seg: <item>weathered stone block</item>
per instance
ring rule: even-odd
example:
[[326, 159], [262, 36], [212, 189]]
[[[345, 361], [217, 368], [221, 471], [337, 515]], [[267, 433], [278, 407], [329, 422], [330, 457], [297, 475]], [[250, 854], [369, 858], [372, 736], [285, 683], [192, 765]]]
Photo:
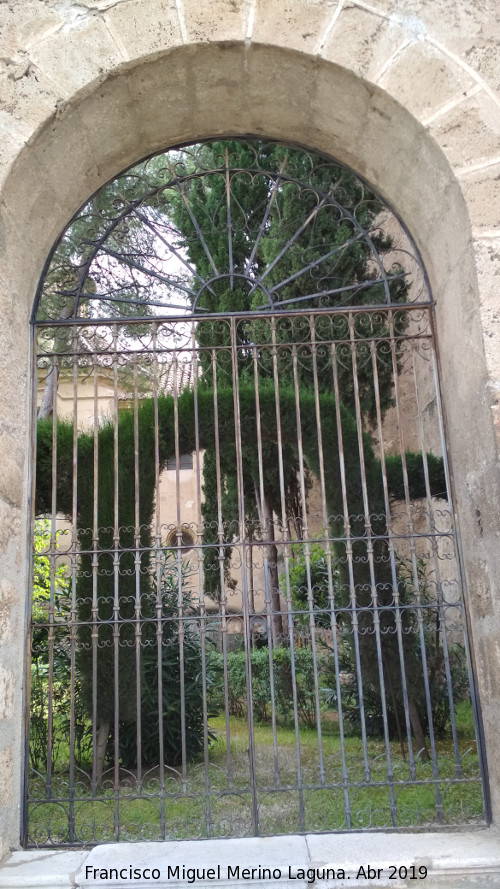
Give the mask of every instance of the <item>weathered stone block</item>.
[[377, 15], [364, 9], [347, 6], [341, 13], [322, 52], [323, 57], [347, 68], [362, 76], [366, 76], [370, 79], [376, 78], [386, 62], [403, 42], [407, 36], [405, 29], [397, 20]]
[[324, 34], [338, 6], [338, 0], [271, 0], [257, 0], [253, 25], [252, 40], [256, 43], [273, 43], [308, 52], [316, 52]]
[[481, 320], [484, 336], [485, 350], [490, 380], [489, 387], [492, 401], [500, 405], [500, 351], [498, 347], [500, 340], [500, 303], [499, 299], [500, 285], [500, 235], [495, 239], [477, 239], [474, 245], [481, 303]]
[[486, 93], [480, 93], [467, 99], [444, 115], [439, 117], [429, 125], [431, 133], [444, 152], [453, 167], [461, 167], [498, 157], [500, 144], [500, 108]]
[[290, 58], [284, 51], [277, 56], [273, 50], [266, 47], [253, 45], [249, 53], [245, 73], [245, 112], [249, 132], [286, 138], [307, 144], [306, 134], [311, 132], [314, 123], [311, 105], [316, 85], [306, 76], [307, 64], [299, 54], [293, 54]]
[[56, 10], [33, 0], [25, 0], [22, 4], [4, 3], [0, 4], [0, 57], [10, 59], [14, 69], [20, 60], [12, 59], [19, 52], [23, 53], [33, 45], [56, 31], [61, 27], [63, 20]]
[[[18, 77], [12, 77], [12, 67], [0, 63], [0, 110], [7, 133], [18, 130], [22, 133], [25, 140], [52, 114], [60, 97], [55, 84], [50, 82], [28, 58]], [[0, 149], [3, 154], [3, 145]]]
[[[241, 97], [245, 95], [247, 75], [244, 68], [244, 54], [241, 46], [229, 43], [207, 48], [206, 58], [189, 67], [190, 91], [193, 102], [193, 108], [198, 124], [198, 130], [201, 138], [222, 133], [238, 132], [241, 120], [245, 118], [247, 111], [246, 102], [241, 102]], [[225, 96], [225, 103], [214, 121], [213, 108], [219, 96]], [[234, 110], [237, 101], [241, 103], [236, 115]], [[175, 96], [174, 101], [178, 104]]]
[[247, 5], [239, 0], [218, 0], [216, 14], [214, 14], [214, 5], [213, 0], [182, 0], [179, 7], [184, 20], [188, 42], [203, 42], [237, 40], [244, 40], [247, 16]]
[[148, 0], [147, 16], [144, 12], [144, 5], [142, 0], [136, 0], [130, 3], [121, 3], [112, 6], [105, 12], [105, 20], [111, 32], [118, 44], [122, 46], [129, 58], [135, 58], [155, 52], [162, 51], [182, 41], [177, 10], [174, 0]]
[[9, 747], [3, 750], [0, 750], [0, 802], [2, 805], [6, 805], [11, 801], [13, 793], [12, 770], [14, 760], [12, 747]]
[[[478, 234], [483, 229], [500, 229], [500, 162], [496, 165], [484, 168], [471, 173], [464, 172], [460, 179], [467, 203], [472, 226]], [[499, 157], [500, 155], [500, 143], [499, 145]]]
[[[190, 91], [191, 78], [190, 63], [181, 52], [171, 51], [152, 63], [140, 67], [128, 81], [126, 85], [128, 100], [126, 118], [133, 120], [136, 108], [141, 107], [141, 117], [139, 137], [141, 145], [147, 144], [150, 151], [159, 150], [168, 146], [170, 126], [174, 129], [182, 140], [184, 132], [189, 139], [193, 119], [195, 98]], [[139, 144], [135, 158], [140, 158], [145, 150]], [[110, 105], [115, 104], [110, 96]]]
[[[23, 146], [25, 141], [22, 132], [9, 114], [5, 113], [0, 110], [0, 131], [2, 134], [0, 142], [0, 185], [8, 173], [11, 164], [18, 155]], [[1, 248], [1, 237], [0, 239], [0, 250]]]
[[53, 81], [60, 87], [62, 95], [68, 96], [88, 83], [111, 69], [123, 59], [121, 53], [102, 19], [93, 17], [81, 23], [77, 23], [73, 26], [67, 26], [34, 47], [30, 54], [32, 61]]
[[464, 56], [466, 62], [486, 80], [493, 89], [500, 90], [500, 73], [498, 61], [499, 55], [498, 49], [500, 38], [500, 19], [496, 22], [491, 19], [490, 24], [491, 30], [485, 29], [486, 33], [484, 37], [476, 42], [470, 48], [465, 51]]
[[20, 507], [22, 495], [22, 484], [23, 478], [24, 456], [23, 448], [18, 444], [9, 436], [2, 432], [0, 435], [0, 451], [2, 454], [2, 458], [0, 466], [0, 497], [9, 503]]
[[12, 719], [13, 713], [14, 697], [15, 675], [12, 670], [0, 665], [0, 720], [8, 720]]
[[419, 41], [406, 47], [395, 59], [380, 79], [378, 83], [398, 101], [406, 107], [419, 119], [424, 121], [446, 103], [456, 98], [461, 98], [465, 92], [474, 85], [474, 81], [463, 68], [426, 41]]
[[413, 0], [410, 13], [406, 3], [397, 2], [395, 12], [409, 27], [412, 21], [417, 21], [427, 35], [444, 46], [459, 59], [469, 62], [470, 54], [487, 46], [491, 39], [498, 41], [500, 28], [497, 5], [494, 0], [485, 0], [485, 2], [456, 2], [452, 0]]
[[[366, 4], [368, 6], [373, 10], [376, 10], [380, 15], [387, 16], [394, 14], [397, 15], [402, 0], [372, 0], [374, 1]], [[355, 5], [355, 0], [354, 0], [353, 5]]]
[[[14, 593], [9, 583], [4, 578], [0, 582], [0, 644], [5, 641], [11, 631], [10, 612], [12, 604], [14, 600]], [[0, 501], [0, 521], [4, 521], [7, 523], [10, 517], [11, 509], [5, 502]]]
[[[40, 167], [33, 155], [32, 162], [26, 170], [21, 180], [22, 184], [15, 202], [11, 203], [8, 198], [8, 188], [4, 193], [4, 203], [0, 204], [3, 220], [3, 237], [7, 252], [16, 245], [22, 250], [23, 239], [29, 250], [42, 240], [48, 251], [58, 233], [57, 224], [51, 228], [50, 218], [58, 204], [58, 195], [51, 185], [45, 181]], [[26, 279], [19, 268], [9, 272], [9, 285], [8, 291], [2, 290], [2, 295], [8, 300], [18, 300], [27, 307], [31, 305], [35, 290], [28, 291]], [[22, 282], [18, 292], [14, 280], [18, 275]], [[29, 217], [32, 224], [24, 228], [22, 220]], [[33, 289], [41, 271], [39, 268], [36, 278], [31, 283]]]

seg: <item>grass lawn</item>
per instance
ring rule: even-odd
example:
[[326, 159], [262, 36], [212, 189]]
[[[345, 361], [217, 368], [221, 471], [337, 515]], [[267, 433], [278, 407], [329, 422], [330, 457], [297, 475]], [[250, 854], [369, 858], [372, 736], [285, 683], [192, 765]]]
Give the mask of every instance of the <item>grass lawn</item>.
[[[347, 737], [343, 764], [337, 726], [332, 718], [323, 721], [321, 746], [315, 729], [301, 728], [297, 739], [293, 728], [278, 727], [275, 746], [270, 725], [255, 724], [255, 791], [259, 835], [370, 828], [419, 827], [442, 824], [474, 823], [482, 820], [482, 801], [477, 754], [468, 704], [462, 703], [457, 706], [461, 781], [449, 783], [458, 777], [450, 739], [438, 741], [433, 776], [433, 763], [417, 761], [413, 778], [397, 741], [391, 743], [392, 782], [388, 777], [385, 746], [381, 739], [369, 739], [367, 754], [370, 786], [359, 737]], [[210, 748], [206, 766], [203, 760], [188, 764], [184, 777], [178, 769], [165, 768], [165, 792], [161, 795], [158, 767], [143, 774], [142, 788], [138, 790], [136, 774], [122, 772], [119, 787], [114, 787], [111, 773], [106, 774], [97, 799], [91, 799], [87, 774], [78, 771], [74, 802], [69, 802], [67, 768], [57, 762], [50, 801], [46, 799], [43, 779], [35, 776], [30, 785], [29, 844], [91, 843], [118, 840], [177, 839], [212, 836], [250, 836], [254, 834], [246, 719], [233, 717], [229, 721], [230, 743], [226, 745], [224, 717], [217, 717], [209, 722], [217, 737]]]

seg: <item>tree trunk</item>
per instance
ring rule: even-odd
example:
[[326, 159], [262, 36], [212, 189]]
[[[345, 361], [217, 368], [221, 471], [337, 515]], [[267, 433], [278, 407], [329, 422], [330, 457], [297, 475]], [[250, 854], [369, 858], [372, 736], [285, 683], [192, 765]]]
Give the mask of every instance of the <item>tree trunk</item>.
[[57, 386], [59, 374], [58, 366], [53, 364], [48, 370], [38, 414], [38, 419], [43, 419], [52, 415], [53, 411], [53, 404], [54, 394], [57, 390]]
[[408, 702], [410, 720], [419, 756], [422, 761], [426, 762], [430, 759], [427, 747], [425, 734], [422, 725], [414, 700], [409, 695]]
[[270, 595], [270, 601], [272, 613], [272, 637], [274, 645], [280, 645], [283, 639], [283, 622], [281, 614], [281, 604], [279, 588], [278, 561], [278, 551], [275, 543], [273, 519], [271, 506], [267, 497], [261, 502], [259, 493], [256, 489], [256, 500], [260, 523], [264, 540], [264, 559], [267, 564], [268, 580]]
[[[59, 369], [56, 364], [52, 364], [48, 369], [41, 401], [38, 413], [38, 419], [42, 419], [51, 416], [53, 412], [54, 396], [57, 389], [59, 374]], [[56, 329], [54, 339], [53, 352], [56, 353], [62, 351], [67, 342], [68, 331], [63, 327]], [[69, 300], [67, 305], [63, 308], [59, 316], [59, 320], [66, 320], [71, 317], [73, 310], [73, 305]]]
[[95, 757], [96, 777], [96, 782], [98, 786], [101, 784], [104, 767], [104, 763], [107, 743], [110, 727], [110, 719], [101, 720], [97, 730]]

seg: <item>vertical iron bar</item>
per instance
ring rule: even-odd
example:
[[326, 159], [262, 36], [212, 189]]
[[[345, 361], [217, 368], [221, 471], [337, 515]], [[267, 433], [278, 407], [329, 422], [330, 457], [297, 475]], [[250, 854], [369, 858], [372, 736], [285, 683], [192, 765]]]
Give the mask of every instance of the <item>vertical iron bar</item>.
[[139, 432], [137, 359], [134, 354], [133, 359], [133, 401], [134, 423], [134, 544], [135, 551], [134, 556], [135, 584], [135, 639], [136, 699], [136, 745], [137, 767], [137, 794], [142, 795], [142, 752], [141, 663], [142, 627], [141, 622], [141, 545], [140, 486], [139, 463]]
[[[454, 708], [452, 681], [447, 637], [445, 601], [442, 588], [439, 555], [436, 537], [436, 531], [430, 486], [427, 456], [425, 449], [425, 439], [421, 413], [419, 409], [419, 398], [418, 381], [415, 363], [415, 355], [413, 354], [413, 365], [415, 392], [419, 425], [419, 437], [423, 463], [426, 492], [426, 519], [429, 532], [436, 580], [436, 586], [442, 643], [450, 711], [450, 718], [455, 760], [455, 773], [457, 778], [462, 777], [462, 773]], [[438, 397], [437, 380], [434, 373], [434, 350], [432, 350], [432, 356], [435, 398], [437, 403]], [[445, 444], [441, 429], [440, 417], [438, 408], [439, 431], [441, 437], [442, 449]], [[443, 465], [446, 465], [446, 451], [442, 450]], [[462, 611], [463, 596], [460, 590], [460, 611]], [[452, 507], [450, 502], [450, 512], [453, 519]], [[455, 532], [451, 538], [455, 544]]]
[[92, 538], [92, 612], [91, 638], [92, 646], [92, 797], [96, 799], [97, 793], [97, 670], [99, 628], [98, 615], [98, 554], [99, 532], [99, 511], [98, 507], [99, 489], [98, 459], [99, 453], [99, 435], [98, 372], [97, 358], [94, 354], [93, 361], [93, 399], [94, 403], [93, 414], [93, 515]]
[[224, 529], [222, 511], [222, 485], [220, 456], [218, 397], [218, 383], [217, 360], [218, 354], [216, 349], [212, 349], [211, 355], [212, 365], [213, 393], [214, 427], [214, 442], [216, 465], [216, 482], [218, 537], [218, 554], [220, 589], [221, 593], [220, 604], [223, 664], [224, 699], [225, 703], [225, 731], [226, 753], [226, 776], [229, 788], [233, 786], [232, 763], [230, 744], [229, 684], [227, 658], [227, 634], [228, 630], [226, 593], [224, 563]]
[[[441, 792], [438, 782], [439, 777], [433, 720], [431, 691], [430, 691], [424, 621], [423, 615], [425, 604], [422, 598], [422, 592], [419, 583], [416, 589], [417, 619], [419, 631], [426, 709], [431, 750], [432, 773], [435, 784], [436, 810], [438, 820], [442, 822], [442, 799]], [[419, 398], [419, 394], [414, 353], [412, 359], [414, 378], [416, 413], [418, 421], [419, 443], [423, 463], [427, 505], [430, 520], [433, 515], [427, 459]]]
[[[269, 563], [267, 546], [263, 546], [264, 591], [268, 655], [269, 665], [271, 712], [272, 742], [273, 746], [273, 774], [275, 787], [280, 786], [280, 775], [277, 736], [276, 707], [273, 654], [272, 606], [269, 585]], [[256, 491], [260, 503], [263, 520], [261, 532], [265, 542], [269, 539], [270, 531], [268, 527], [269, 517], [262, 507], [265, 498], [262, 441], [262, 432], [260, 408], [260, 397], [257, 348], [254, 344], [252, 351], [252, 356], [254, 376], [254, 384], [257, 438], [258, 474], [258, 492]]]
[[161, 517], [160, 508], [160, 453], [158, 391], [159, 383], [158, 350], [158, 329], [161, 322], [157, 321], [153, 324], [152, 335], [153, 369], [154, 442], [155, 490], [155, 552], [153, 569], [156, 583], [156, 600], [155, 604], [156, 618], [157, 674], [158, 696], [159, 735], [159, 784], [160, 806], [160, 838], [165, 841], [166, 833], [165, 800], [165, 773], [164, 750], [163, 709], [163, 671], [162, 667], [163, 637], [162, 563]]
[[437, 780], [439, 774], [433, 720], [432, 704], [427, 667], [427, 656], [423, 612], [425, 604], [422, 599], [416, 546], [416, 542], [409, 488], [408, 470], [406, 460], [406, 447], [401, 405], [398, 360], [396, 349], [396, 338], [394, 320], [394, 314], [391, 310], [389, 314], [389, 326], [394, 394], [401, 457], [406, 516], [412, 573], [412, 583], [417, 596], [417, 620], [419, 627], [419, 640], [421, 649], [424, 686], [426, 699], [426, 710], [428, 718], [428, 727], [431, 750], [432, 773], [435, 784], [436, 815], [439, 823], [443, 821], [442, 800], [441, 792]]
[[297, 787], [299, 803], [299, 823], [301, 832], [305, 830], [305, 816], [300, 741], [300, 733], [298, 717], [297, 685], [294, 650], [294, 634], [293, 605], [291, 595], [290, 562], [291, 553], [289, 539], [285, 490], [284, 467], [280, 399], [280, 392], [278, 358], [278, 348], [276, 332], [276, 317], [271, 315], [271, 332], [273, 375], [275, 394], [276, 425], [280, 494], [281, 520], [284, 543], [285, 595], [287, 611], [287, 623], [290, 648], [290, 662], [292, 685], [292, 695], [294, 715], [294, 727], [297, 780]]
[[397, 554], [394, 547], [392, 520], [389, 498], [385, 459], [385, 453], [377, 360], [377, 343], [372, 338], [370, 346], [377, 425], [377, 429], [379, 441], [381, 473], [385, 513], [386, 537], [389, 556], [393, 594], [398, 650], [401, 675], [401, 681], [408, 753], [410, 779], [415, 780], [415, 763], [412, 740], [404, 648], [400, 597], [397, 572], [396, 559]]
[[196, 495], [197, 512], [196, 517], [197, 526], [196, 545], [196, 554], [198, 569], [200, 636], [202, 671], [203, 742], [204, 779], [205, 795], [205, 834], [208, 838], [211, 834], [211, 806], [209, 768], [210, 764], [209, 751], [208, 724], [207, 691], [207, 651], [206, 647], [207, 617], [204, 588], [203, 555], [203, 532], [201, 507], [202, 501], [201, 479], [202, 465], [202, 458], [200, 448], [199, 408], [198, 399], [198, 352], [196, 340], [196, 323], [191, 321], [191, 373], [193, 388], [194, 422], [195, 432], [195, 461]]
[[71, 566], [71, 589], [69, 623], [70, 649], [70, 708], [69, 731], [69, 808], [68, 827], [69, 843], [74, 842], [75, 836], [74, 800], [75, 792], [75, 691], [76, 669], [76, 622], [77, 618], [76, 607], [77, 535], [78, 493], [77, 488], [78, 472], [78, 329], [75, 325], [72, 333], [73, 355], [73, 428], [72, 457], [72, 505], [71, 528], [71, 550], [70, 554]]
[[383, 661], [383, 656], [380, 629], [380, 620], [377, 585], [375, 571], [373, 539], [364, 454], [363, 428], [360, 401], [357, 360], [357, 344], [355, 336], [354, 315], [349, 311], [349, 330], [354, 389], [355, 409], [363, 506], [365, 526], [367, 561], [369, 567], [373, 620], [376, 644], [381, 702], [384, 733], [384, 741], [386, 765], [386, 772], [388, 783], [391, 819], [393, 826], [396, 826], [396, 811], [393, 782], [394, 778], [391, 759]]
[[228, 250], [230, 281], [230, 289], [233, 290], [234, 279], [233, 276], [234, 270], [233, 255], [232, 232], [233, 234], [231, 214], [231, 187], [229, 167], [229, 160], [227, 146], [224, 150], [225, 168], [225, 180], [226, 202], [227, 237], [228, 241]]
[[173, 386], [174, 420], [175, 471], [176, 481], [176, 538], [177, 542], [176, 557], [177, 591], [177, 597], [179, 660], [180, 706], [181, 765], [183, 794], [187, 794], [187, 770], [186, 723], [184, 657], [184, 620], [182, 542], [182, 534], [180, 500], [181, 496], [180, 489], [180, 455], [178, 399], [178, 387], [179, 371], [178, 354], [175, 350], [173, 358]]
[[[324, 457], [317, 359], [316, 325], [315, 316], [311, 315], [309, 320], [312, 351], [313, 371], [313, 382], [318, 450], [319, 479], [320, 485], [323, 528], [323, 534], [325, 538], [325, 556], [327, 567], [329, 615], [332, 638], [333, 658], [334, 665], [340, 747], [341, 769], [345, 816], [347, 829], [351, 828], [351, 809], [348, 788], [348, 774], [346, 760], [344, 724], [337, 632], [337, 624], [329, 521], [326, 492]], [[328, 347], [325, 342], [324, 349]]]
[[337, 432], [339, 451], [338, 455], [342, 496], [344, 529], [349, 580], [349, 592], [351, 623], [354, 648], [359, 707], [364, 769], [364, 779], [366, 783], [370, 783], [370, 766], [368, 758], [366, 726], [362, 673], [359, 639], [359, 626], [353, 561], [354, 557], [349, 506], [343, 438], [341, 406], [337, 362], [337, 345], [332, 342], [331, 347], [333, 382], [335, 401]]
[[250, 633], [247, 575], [245, 505], [240, 409], [237, 337], [236, 319], [231, 317], [231, 354], [233, 389], [234, 418], [238, 505], [242, 595], [242, 604], [244, 627], [244, 640], [247, 704], [248, 748], [250, 778], [251, 782], [252, 818], [253, 831], [255, 836], [259, 834], [258, 813], [258, 804], [256, 784], [253, 709]]
[[29, 468], [29, 502], [28, 506], [29, 524], [25, 549], [28, 567], [28, 583], [31, 594], [27, 599], [25, 607], [25, 623], [27, 627], [26, 642], [26, 657], [24, 677], [24, 744], [23, 755], [24, 765], [21, 830], [21, 842], [26, 843], [29, 839], [30, 758], [31, 706], [31, 671], [33, 656], [33, 593], [34, 571], [34, 550], [33, 539], [35, 526], [36, 506], [37, 460], [38, 443], [37, 424], [38, 408], [37, 404], [38, 386], [38, 330], [32, 325], [30, 331], [31, 407], [30, 442], [30, 450], [33, 462]]
[[[315, 609], [312, 588], [310, 550], [304, 470], [304, 454], [303, 450], [300, 403], [300, 395], [297, 362], [297, 347], [295, 342], [292, 346], [292, 357], [297, 436], [300, 494], [302, 517], [302, 531], [306, 573], [309, 628], [313, 666], [314, 697], [318, 751], [318, 764], [319, 782], [323, 785], [325, 781], [325, 774], [323, 756], [320, 701], [319, 696], [318, 673], [318, 663], [316, 645]], [[311, 343], [311, 350], [315, 352], [315, 345]]]
[[114, 805], [113, 828], [115, 840], [119, 841], [120, 829], [119, 804], [120, 787], [119, 764], [119, 683], [120, 627], [120, 590], [119, 559], [120, 537], [119, 506], [119, 445], [118, 402], [118, 325], [113, 325], [113, 332], [113, 647], [114, 669], [114, 721], [113, 725], [114, 737]]
[[[52, 797], [52, 757], [53, 735], [53, 690], [54, 668], [54, 651], [55, 631], [54, 626], [56, 569], [57, 531], [56, 521], [57, 517], [57, 459], [58, 455], [57, 440], [57, 386], [54, 384], [52, 398], [52, 470], [51, 505], [50, 547], [49, 552], [49, 580], [50, 586], [48, 610], [48, 680], [47, 731], [47, 769], [45, 790], [47, 800]], [[57, 380], [59, 372], [57, 357], [52, 358], [52, 373]]]

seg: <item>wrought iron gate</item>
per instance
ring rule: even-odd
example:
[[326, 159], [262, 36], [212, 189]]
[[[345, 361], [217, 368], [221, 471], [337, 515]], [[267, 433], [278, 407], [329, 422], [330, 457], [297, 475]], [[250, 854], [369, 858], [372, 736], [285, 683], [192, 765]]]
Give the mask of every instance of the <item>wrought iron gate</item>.
[[41, 417], [37, 420], [30, 729], [27, 747], [27, 843], [40, 845], [448, 825], [484, 819], [483, 793], [456, 538], [450, 501], [432, 331], [432, 307], [414, 248], [392, 214], [349, 172], [324, 158], [285, 146], [255, 142], [212, 143], [165, 153], [133, 169], [100, 191], [75, 219], [56, 248], [41, 286], [33, 331]]

